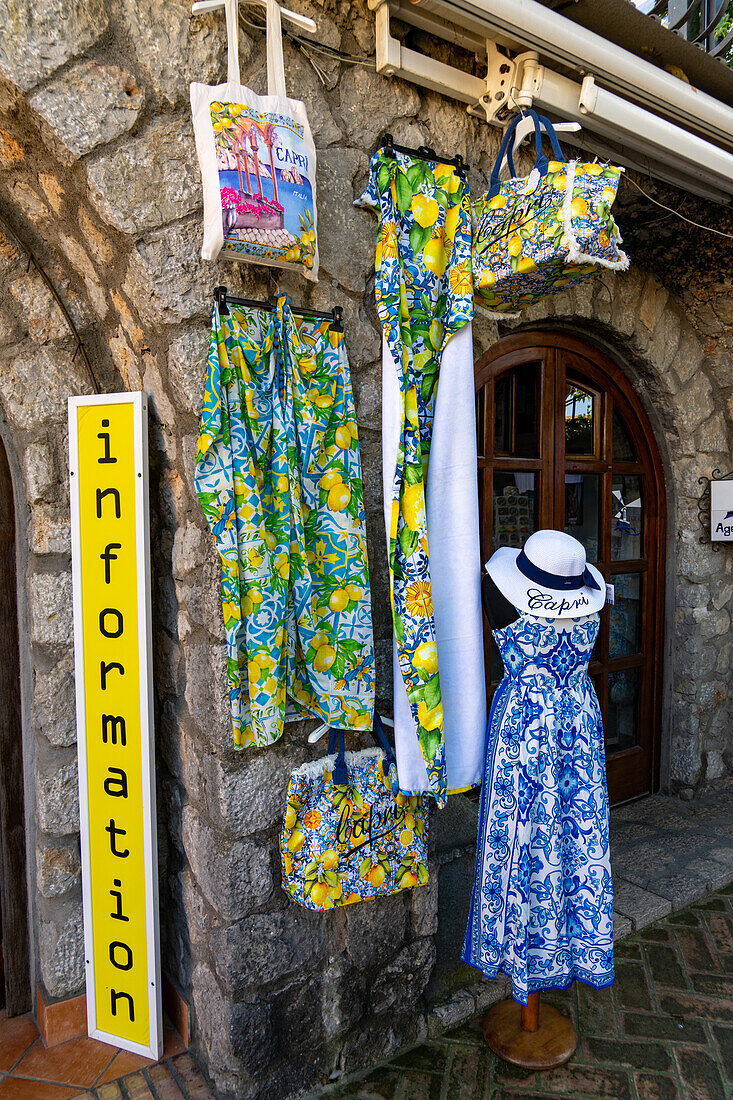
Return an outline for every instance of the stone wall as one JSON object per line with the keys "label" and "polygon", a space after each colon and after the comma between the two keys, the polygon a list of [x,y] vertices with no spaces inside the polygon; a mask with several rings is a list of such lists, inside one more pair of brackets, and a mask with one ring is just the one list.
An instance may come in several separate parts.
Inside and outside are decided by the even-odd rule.
{"label": "stone wall", "polygon": [[[374,222],[351,204],[364,185],[369,153],[385,128],[400,142],[464,155],[475,193],[485,185],[498,134],[468,117],[460,105],[375,75],[370,69],[322,60],[322,78],[291,43],[285,48],[288,89],[306,102],[318,151],[318,206],[322,275],[316,287],[269,270],[200,262],[200,193],[187,100],[188,81],[225,79],[223,16],[190,17],[189,0],[122,0],[114,7],[99,0],[10,0],[0,10],[0,202],[8,231],[0,229],[0,390],[4,436],[16,472],[16,508],[28,537],[19,546],[23,646],[29,646],[25,690],[29,870],[35,975],[51,999],[77,993],[83,986],[67,475],[66,396],[94,390],[83,358],[40,274],[26,260],[30,247],[58,289],[87,347],[101,391],[145,388],[151,398],[151,486],[161,899],[164,967],[191,1003],[194,1044],[222,1096],[281,1096],[382,1057],[424,1033],[429,1021],[423,996],[436,959],[437,882],[389,900],[315,917],[290,903],[280,888],[277,835],[289,770],[311,753],[297,725],[274,748],[235,754],[230,743],[216,556],[193,490],[193,467],[213,285],[221,282],[247,296],[264,297],[278,285],[318,309],[343,304],[360,432],[373,585],[379,698],[390,707],[391,643],[381,501],[379,332],[373,297]],[[610,343],[651,412],[668,469],[669,559],[666,760],[663,782],[688,795],[733,767],[727,751],[731,558],[697,544],[697,475],[728,464],[731,437],[731,286],[723,280],[667,288],[646,270],[642,234],[633,272],[621,278],[607,276],[536,308],[522,323],[549,320]],[[353,54],[373,52],[373,19],[364,2],[292,2],[318,19],[319,39]],[[240,41],[243,80],[264,92],[264,39],[255,30]],[[483,320],[476,325],[477,355],[498,333]],[[498,993],[476,985],[478,999]]]}

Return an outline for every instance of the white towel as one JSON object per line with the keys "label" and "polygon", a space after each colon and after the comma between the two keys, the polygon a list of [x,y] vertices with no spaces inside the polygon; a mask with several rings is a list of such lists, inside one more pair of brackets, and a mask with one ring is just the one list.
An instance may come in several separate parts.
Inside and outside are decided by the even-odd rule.
{"label": "white towel", "polygon": [[[482,778],[486,717],[481,591],[481,575],[472,326],[468,324],[458,331],[447,343],[441,359],[426,497],[429,556],[444,723],[448,792],[457,792],[479,784]],[[400,670],[395,642],[393,652],[395,736],[397,767],[401,791],[409,794],[429,791],[427,776]],[[382,425],[384,510],[387,533],[391,509],[392,491],[400,434],[400,392],[397,370],[387,343],[383,338]]]}

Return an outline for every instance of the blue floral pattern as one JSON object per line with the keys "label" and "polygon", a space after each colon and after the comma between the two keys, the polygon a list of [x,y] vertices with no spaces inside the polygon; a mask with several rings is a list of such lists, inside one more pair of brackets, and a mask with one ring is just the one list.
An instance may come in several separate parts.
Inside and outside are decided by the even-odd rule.
{"label": "blue floral pattern", "polygon": [[600,623],[597,614],[580,619],[550,621],[523,613],[507,628],[493,632],[505,665],[505,675],[494,696],[489,723],[480,811],[475,881],[462,959],[492,979],[501,971],[511,977],[514,999],[526,1005],[529,992],[566,987],[577,979],[599,988],[613,983],[613,898],[609,852],[609,817],[602,724],[598,701],[586,671]]}

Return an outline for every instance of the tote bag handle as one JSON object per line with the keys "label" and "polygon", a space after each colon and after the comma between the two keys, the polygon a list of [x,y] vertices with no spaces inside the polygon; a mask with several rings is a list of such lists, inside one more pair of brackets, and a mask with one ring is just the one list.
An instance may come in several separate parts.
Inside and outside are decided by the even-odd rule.
{"label": "tote bag handle", "polygon": [[[328,755],[336,753],[336,759],[333,771],[333,784],[338,785],[347,785],[349,781],[349,775],[345,757],[345,731],[331,726],[329,732]],[[395,762],[394,752],[385,734],[380,715],[374,711],[373,735],[378,744],[384,750],[387,769]]]}
{"label": "tote bag handle", "polygon": [[[548,119],[532,109],[524,113],[534,120],[535,136],[535,167],[541,176],[547,173],[548,159],[542,152],[541,141],[543,127],[550,141],[553,153],[556,159],[562,161],[564,157],[554,128]],[[488,197],[492,198],[499,193],[500,185],[499,175],[505,154],[506,154],[511,177],[515,172],[512,156],[515,131],[522,117],[521,113],[513,119],[504,136],[491,175]]]}
{"label": "tote bag handle", "polygon": [[[268,82],[268,95],[275,95],[281,98],[286,98],[280,7],[275,0],[267,0],[266,7],[267,70]],[[239,0],[225,0],[225,9],[228,53],[227,68],[227,79],[229,83],[241,84],[239,65],[239,31],[238,14]]]}

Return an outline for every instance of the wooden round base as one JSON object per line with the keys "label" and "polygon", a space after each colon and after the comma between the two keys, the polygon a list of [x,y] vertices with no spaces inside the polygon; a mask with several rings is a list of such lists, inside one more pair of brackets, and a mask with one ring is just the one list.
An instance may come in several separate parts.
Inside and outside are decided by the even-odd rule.
{"label": "wooden round base", "polygon": [[543,1002],[539,1007],[539,1024],[537,1030],[531,1031],[523,1030],[520,1023],[522,1007],[510,998],[496,1004],[486,1014],[483,1021],[483,1033],[485,1041],[493,1052],[506,1061],[526,1069],[543,1070],[555,1068],[567,1062],[575,1052],[577,1045],[577,1035],[572,1021],[551,1005]]}

